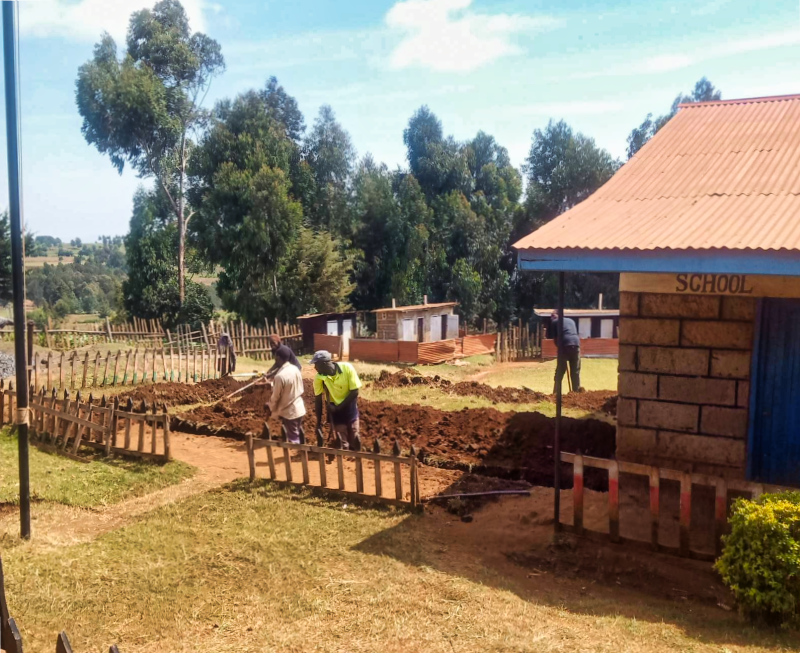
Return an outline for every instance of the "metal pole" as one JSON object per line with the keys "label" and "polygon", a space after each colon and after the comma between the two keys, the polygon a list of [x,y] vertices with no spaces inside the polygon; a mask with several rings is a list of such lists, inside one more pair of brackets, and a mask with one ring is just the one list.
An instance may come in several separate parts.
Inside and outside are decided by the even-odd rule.
{"label": "metal pole", "polygon": [[17,2],[4,1],[2,6],[7,147],[11,243],[12,249],[12,270],[17,398],[17,413],[14,417],[18,435],[20,491],[20,526],[22,539],[29,539],[31,534],[28,423],[28,383],[26,353],[25,292],[22,229],[23,225],[21,187],[21,171],[18,70],[19,66]]}
{"label": "metal pole", "polygon": [[[557,533],[560,529],[560,494],[561,486],[560,433],[562,410],[562,393],[563,377],[556,385],[556,409],[554,443],[554,528]],[[558,328],[556,332],[557,356],[557,370],[565,369],[564,349],[563,345],[564,315],[565,272],[559,272],[559,283],[557,311],[558,315]]]}

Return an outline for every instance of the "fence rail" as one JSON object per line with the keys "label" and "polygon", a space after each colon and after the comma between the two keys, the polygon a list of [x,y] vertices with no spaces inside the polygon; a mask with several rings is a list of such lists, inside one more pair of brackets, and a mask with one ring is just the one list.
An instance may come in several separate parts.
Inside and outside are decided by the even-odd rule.
{"label": "fence rail", "polygon": [[[79,390],[73,400],[66,389],[61,394],[54,388],[48,393],[43,387],[36,395],[31,388],[30,416],[29,421],[34,442],[42,449],[58,453],[74,459],[84,460],[77,455],[82,446],[102,451],[106,455],[118,455],[164,462],[171,460],[169,418],[165,406],[159,411],[155,404],[148,406],[144,401],[136,406],[130,398],[125,408],[120,408],[118,396],[109,402],[104,395],[97,404],[91,394],[85,402]],[[0,387],[0,425],[13,424],[16,404],[16,392],[12,382],[8,388]]]}
{"label": "fence rail", "polygon": [[[619,473],[648,477],[649,481],[649,503],[651,522],[651,537],[649,545],[653,550],[703,560],[712,560],[721,553],[721,537],[726,529],[728,493],[732,491],[747,494],[755,498],[766,492],[779,492],[788,488],[746,481],[730,480],[703,474],[690,473],[623,461],[611,460],[561,452],[560,460],[573,465],[573,524],[559,523],[560,528],[584,536],[609,539],[613,542],[640,545],[649,543],[620,536],[619,489]],[[608,500],[609,534],[586,530],[583,525],[584,503],[584,468],[605,469],[608,473]],[[714,530],[715,554],[693,550],[690,541],[693,485],[705,486],[715,488],[715,505]],[[680,483],[679,544],[677,548],[662,544],[659,539],[660,511],[660,480],[668,480]]]}
{"label": "fence rail", "polygon": [[[297,444],[272,439],[268,427],[265,427],[265,437],[256,440],[250,432],[246,440],[251,482],[257,478],[255,451],[264,448],[266,452],[269,478],[274,481],[325,489],[332,492],[374,500],[389,504],[416,507],[420,504],[417,455],[413,446],[409,457],[401,456],[399,445],[395,443],[392,455],[381,453],[380,441],[376,440],[373,452],[346,450],[324,446],[324,440],[321,431],[317,431],[317,445]],[[355,492],[346,488],[344,469],[344,459],[352,459],[355,465],[356,483]],[[301,467],[302,481],[295,479],[291,458],[293,452],[297,453]],[[336,464],[336,485],[329,484],[326,458]],[[365,460],[372,464],[373,493],[365,491],[365,476],[370,470]],[[390,485],[384,486],[384,480],[389,482],[390,476],[394,483],[393,499]],[[403,467],[408,467],[407,478],[409,483],[404,483]],[[276,452],[282,452],[282,464],[276,456]],[[404,487],[409,487],[407,500]],[[312,471],[315,467],[316,471],[312,483]],[[392,469],[391,474],[383,471]]]}

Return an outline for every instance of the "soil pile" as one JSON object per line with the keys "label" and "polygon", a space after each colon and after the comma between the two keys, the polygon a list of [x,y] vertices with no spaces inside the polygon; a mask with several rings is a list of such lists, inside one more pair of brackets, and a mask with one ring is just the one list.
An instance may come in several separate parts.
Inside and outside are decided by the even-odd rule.
{"label": "soil pile", "polygon": [[[504,474],[538,484],[552,484],[554,419],[534,412],[504,413],[492,408],[468,409],[449,413],[425,406],[407,406],[386,402],[372,402],[361,399],[359,403],[361,433],[364,446],[370,448],[378,437],[386,450],[396,440],[406,453],[413,443],[427,464],[459,468],[482,467],[496,476]],[[208,406],[201,406],[174,419],[173,428],[188,429],[199,433],[241,438],[248,432],[261,433],[265,417],[264,404],[268,402],[271,393],[269,386],[254,386],[236,397]],[[613,457],[615,446],[615,429],[613,425],[593,419],[582,420],[562,418],[561,450],[605,458]],[[313,392],[310,380],[305,380],[305,400],[307,412],[303,425],[307,434],[313,434],[315,425]],[[596,483],[587,469],[586,486],[600,488],[597,483],[605,484],[605,476],[601,469]],[[276,419],[269,423],[273,433],[280,433],[280,425]],[[565,488],[569,483],[569,467],[564,467]]]}
{"label": "soil pile", "polygon": [[119,395],[121,404],[126,403],[130,397],[136,405],[143,400],[150,406],[154,403],[158,405],[177,406],[216,401],[237,390],[246,384],[231,377],[227,377],[219,379],[212,379],[193,385],[171,382],[140,386],[130,392]]}
{"label": "soil pile", "polygon": [[[432,377],[424,376],[412,369],[405,369],[392,374],[384,369],[373,385],[378,388],[386,388],[416,386],[432,387],[442,391],[460,396],[475,396],[484,398],[497,403],[536,403],[544,401],[555,402],[554,396],[532,390],[528,388],[493,387],[474,381],[465,381],[454,383],[437,375]],[[562,400],[564,407],[616,414],[616,393],[612,391],[591,391],[582,393],[570,393],[563,396]]]}

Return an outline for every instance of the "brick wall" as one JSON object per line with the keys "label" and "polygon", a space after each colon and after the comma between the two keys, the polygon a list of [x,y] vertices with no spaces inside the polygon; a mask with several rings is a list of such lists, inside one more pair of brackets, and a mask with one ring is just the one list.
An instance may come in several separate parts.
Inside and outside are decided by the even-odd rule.
{"label": "brick wall", "polygon": [[617,456],[621,459],[654,464],[702,473],[713,473],[735,478],[744,478],[748,411],[750,364],[752,350],[756,299],[744,298],[636,293],[620,293],[619,403],[618,407]]}

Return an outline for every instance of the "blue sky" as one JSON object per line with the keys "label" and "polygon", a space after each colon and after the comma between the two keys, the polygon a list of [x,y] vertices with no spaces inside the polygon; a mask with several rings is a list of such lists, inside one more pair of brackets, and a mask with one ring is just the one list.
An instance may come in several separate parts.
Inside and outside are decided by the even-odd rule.
{"label": "blue sky", "polygon": [[[297,100],[309,126],[322,104],[331,104],[361,156],[368,152],[391,167],[406,165],[401,133],[412,112],[425,103],[441,118],[445,131],[465,140],[482,128],[508,148],[514,165],[521,165],[529,148],[533,129],[545,126],[549,118],[563,118],[617,156],[623,157],[626,136],[649,112],[664,113],[677,93],[687,91],[704,74],[729,98],[800,92],[800,3],[762,0],[627,0],[596,2],[573,0],[291,0],[185,0],[192,25],[220,41],[228,70],[213,83],[207,104],[262,85],[273,73]],[[153,3],[145,0],[24,0],[20,3],[21,39],[24,205],[28,228],[40,234],[86,239],[126,233],[134,190],[143,181],[127,170],[122,176],[82,138],[74,97],[74,83],[78,67],[91,56],[93,45],[105,29],[122,44],[130,12]],[[5,155],[0,163],[0,207],[7,204]],[[4,127],[0,144],[5,153]]]}

